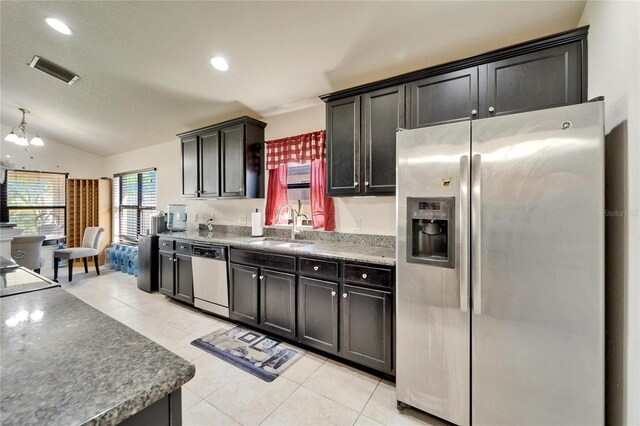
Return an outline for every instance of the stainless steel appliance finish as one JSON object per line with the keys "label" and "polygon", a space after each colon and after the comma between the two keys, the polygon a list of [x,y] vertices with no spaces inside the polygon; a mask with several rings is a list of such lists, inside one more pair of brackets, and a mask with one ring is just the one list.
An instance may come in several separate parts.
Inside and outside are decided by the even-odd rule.
{"label": "stainless steel appliance finish", "polygon": [[[397,400],[458,424],[498,425],[509,424],[604,424],[604,163],[603,102],[584,104],[402,132],[398,134],[398,189],[397,345]],[[454,269],[406,262],[406,197],[456,197],[456,265]],[[449,187],[440,183],[451,175]]]}
{"label": "stainless steel appliance finish", "polygon": [[227,247],[207,245],[194,245],[192,248],[192,269],[194,293],[194,305],[199,309],[219,315],[228,318],[229,314],[228,280],[227,261]]}

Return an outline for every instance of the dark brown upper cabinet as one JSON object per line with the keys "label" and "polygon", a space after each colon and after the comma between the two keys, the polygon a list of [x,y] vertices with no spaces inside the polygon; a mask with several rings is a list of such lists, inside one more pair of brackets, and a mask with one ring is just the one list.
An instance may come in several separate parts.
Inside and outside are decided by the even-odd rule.
{"label": "dark brown upper cabinet", "polygon": [[397,129],[405,126],[405,103],[404,86],[398,86],[383,89],[327,103],[327,194],[331,196],[350,195],[395,194],[395,141]]}
{"label": "dark brown upper cabinet", "polygon": [[326,102],[327,144],[327,192],[329,196],[395,194],[395,129],[400,128],[417,128],[580,103],[587,101],[587,42],[588,26],[575,29],[460,60],[428,68],[328,94],[319,97]]}
{"label": "dark brown upper cabinet", "polygon": [[182,143],[182,194],[184,198],[264,198],[264,169],[263,165],[264,137],[265,123],[246,116],[191,131],[178,134]]}

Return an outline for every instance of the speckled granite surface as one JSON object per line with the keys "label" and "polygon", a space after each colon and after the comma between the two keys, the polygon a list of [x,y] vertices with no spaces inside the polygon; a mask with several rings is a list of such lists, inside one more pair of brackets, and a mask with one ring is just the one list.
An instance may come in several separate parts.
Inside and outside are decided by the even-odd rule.
{"label": "speckled granite surface", "polygon": [[[1,353],[0,413],[3,425],[36,425],[116,424],[148,406],[180,387],[194,376],[195,366],[104,314],[59,287],[0,299],[1,323],[0,349]],[[27,319],[16,323],[15,318],[21,312],[27,312]]]}
{"label": "speckled granite surface", "polygon": [[[344,260],[363,263],[368,263],[391,266],[395,265],[395,237],[358,234],[345,234],[309,231],[304,231],[296,237],[296,243],[305,245],[296,247],[274,246],[262,246],[251,243],[265,239],[274,239],[288,242],[291,230],[265,228],[265,236],[261,238],[250,237],[250,228],[237,226],[227,227],[216,225],[211,232],[201,227],[199,231],[176,232],[167,232],[160,235],[175,238],[217,244],[228,245],[232,247],[286,254],[303,255],[314,257]],[[248,234],[244,228],[249,229]]]}

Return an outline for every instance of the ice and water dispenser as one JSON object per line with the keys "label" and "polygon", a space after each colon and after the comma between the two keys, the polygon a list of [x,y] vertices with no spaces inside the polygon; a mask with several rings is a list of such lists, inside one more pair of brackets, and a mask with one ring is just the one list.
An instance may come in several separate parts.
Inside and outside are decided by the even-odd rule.
{"label": "ice and water dispenser", "polygon": [[455,197],[447,197],[417,198],[407,197],[407,234],[407,263],[420,263],[449,268],[454,268],[455,214]]}

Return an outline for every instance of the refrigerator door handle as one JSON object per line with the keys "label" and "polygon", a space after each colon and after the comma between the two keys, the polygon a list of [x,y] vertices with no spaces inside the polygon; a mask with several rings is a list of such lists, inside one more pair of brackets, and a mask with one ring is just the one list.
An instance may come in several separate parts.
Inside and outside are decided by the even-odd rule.
{"label": "refrigerator door handle", "polygon": [[472,266],[471,271],[472,298],[473,304],[473,313],[477,315],[482,315],[481,298],[482,293],[481,270],[481,191],[482,187],[481,176],[481,154],[476,154],[472,156],[471,173],[471,177],[472,181],[471,186],[471,262]]}
{"label": "refrigerator door handle", "polygon": [[460,235],[460,259],[459,280],[460,310],[463,312],[468,312],[469,308],[469,215],[469,156],[465,155],[460,158],[460,167],[459,174],[460,178],[459,211]]}

